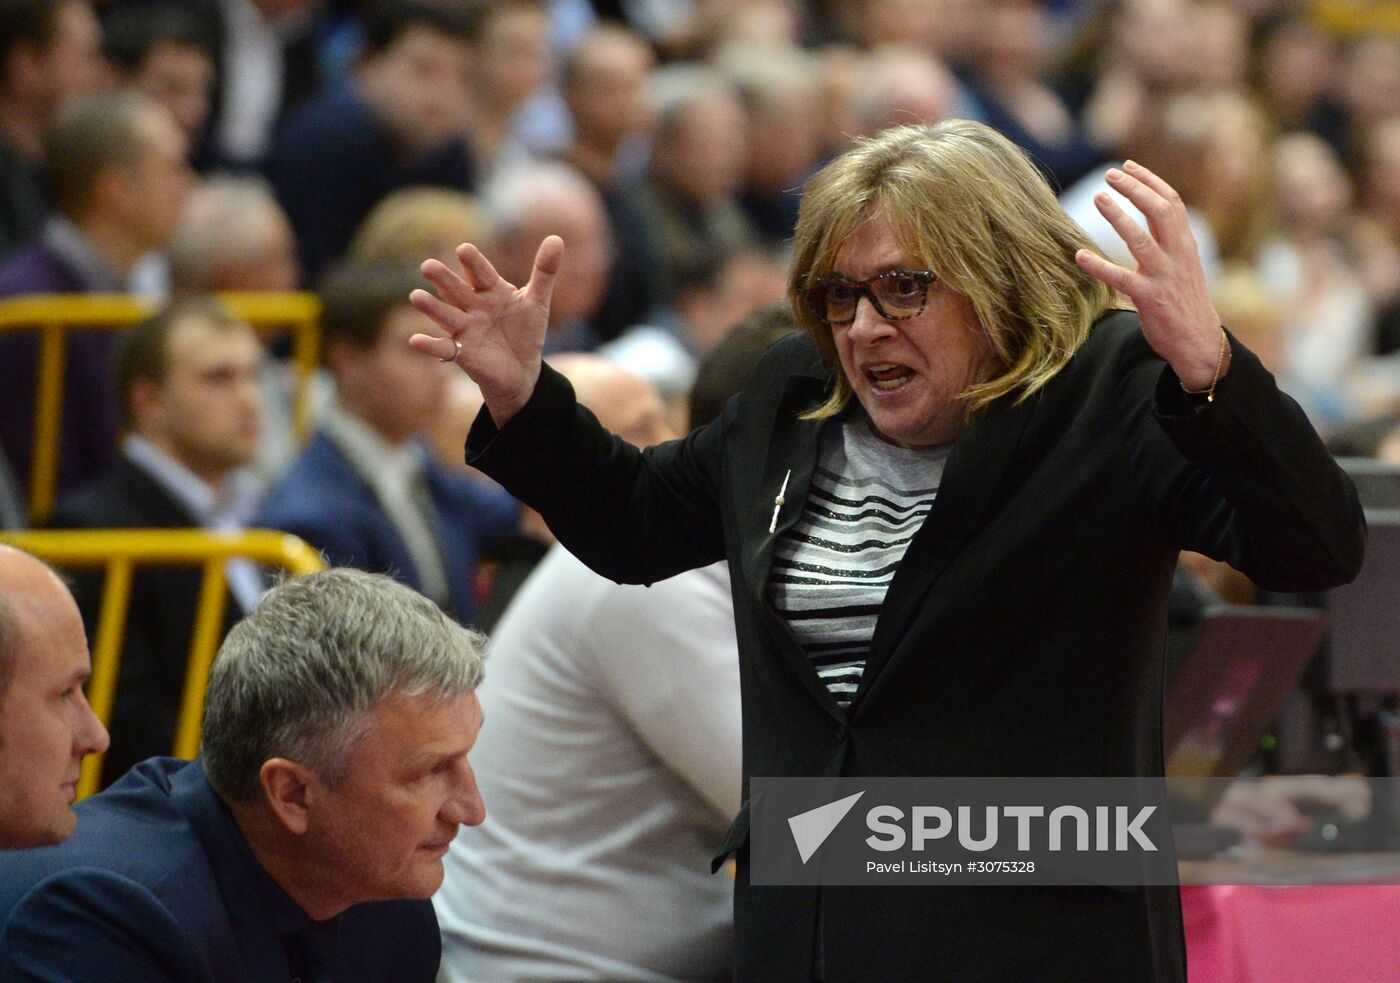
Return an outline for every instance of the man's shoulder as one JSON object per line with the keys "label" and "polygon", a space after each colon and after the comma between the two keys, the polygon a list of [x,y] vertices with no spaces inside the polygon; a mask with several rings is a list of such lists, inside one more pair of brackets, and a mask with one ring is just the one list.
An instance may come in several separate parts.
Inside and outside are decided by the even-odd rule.
{"label": "man's shoulder", "polygon": [[506,518],[513,521],[518,511],[517,503],[504,489],[494,483],[472,478],[451,469],[431,456],[430,452],[425,461],[425,472],[432,495],[440,506],[465,509],[472,517]]}
{"label": "man's shoulder", "polygon": [[41,241],[34,240],[17,249],[0,263],[0,297],[39,293],[65,293],[78,291],[80,287],[74,275],[57,255]]}
{"label": "man's shoulder", "polygon": [[348,151],[357,156],[388,147],[381,128],[364,102],[347,86],[338,86],[304,102],[292,112],[280,129],[273,149],[271,162],[274,174],[279,167],[294,161],[306,162],[328,154],[342,155]]}
{"label": "man's shoulder", "polygon": [[101,867],[80,867],[63,870],[35,884],[0,921],[0,979],[59,979],[92,981],[141,980],[145,983],[203,983],[215,979],[211,957],[183,922],[179,902],[164,901],[138,880]]}
{"label": "man's shoulder", "polygon": [[314,547],[330,554],[336,563],[349,563],[350,556],[359,558],[353,565],[369,562],[364,557],[375,552],[376,544],[382,541],[390,525],[372,490],[333,441],[322,431],[314,435],[308,445],[264,497],[255,520],[256,525],[293,533],[307,540]]}
{"label": "man's shoulder", "polygon": [[127,460],[121,460],[99,478],[61,497],[49,521],[50,526],[61,528],[159,528],[197,525],[196,520],[171,497],[154,478]]}
{"label": "man's shoulder", "polygon": [[[209,870],[198,837],[172,798],[172,783],[188,763],[169,759],[152,759],[137,766],[107,790],[76,805],[77,830],[66,842],[53,846],[0,854],[0,920],[7,919],[14,908],[38,885],[75,884],[128,882],[156,895],[186,896],[201,883],[200,872]],[[113,876],[94,880],[92,871],[104,871]]]}
{"label": "man's shoulder", "polygon": [[339,501],[365,498],[366,490],[349,460],[322,429],[316,432],[278,480],[272,485],[264,499],[262,512],[280,514],[297,513],[313,506],[316,512],[326,513],[324,498],[328,496]]}

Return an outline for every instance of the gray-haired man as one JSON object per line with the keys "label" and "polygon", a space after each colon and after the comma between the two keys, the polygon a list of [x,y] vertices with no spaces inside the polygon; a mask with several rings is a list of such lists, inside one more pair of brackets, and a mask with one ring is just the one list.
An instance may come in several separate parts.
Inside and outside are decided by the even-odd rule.
{"label": "gray-haired man", "polygon": [[385,577],[340,568],[281,584],[228,635],[210,678],[200,760],[149,759],[103,793],[79,805],[78,834],[64,845],[0,858],[0,977],[7,980],[162,981],[433,981],[441,944],[429,897],[443,879],[441,859],[460,825],[478,825],[486,815],[467,756],[482,723],[475,690],[482,675],[480,637],[450,620],[431,602]]}

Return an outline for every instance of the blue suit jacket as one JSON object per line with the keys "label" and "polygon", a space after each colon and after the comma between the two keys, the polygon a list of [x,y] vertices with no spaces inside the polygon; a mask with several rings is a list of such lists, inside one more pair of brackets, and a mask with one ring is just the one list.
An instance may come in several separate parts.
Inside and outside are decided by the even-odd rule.
{"label": "blue suit jacket", "polygon": [[[110,789],[77,805],[77,832],[61,846],[0,853],[0,979],[7,981],[80,981],[92,983],[260,983],[293,978],[281,934],[314,926],[259,865],[229,813],[207,782],[201,763],[159,757],[140,764]],[[432,983],[440,959],[440,938],[430,900],[407,900],[360,904],[312,929],[330,947],[330,978],[339,983]]]}
{"label": "blue suit jacket", "polygon": [[[294,533],[324,553],[331,564],[387,574],[419,591],[422,580],[404,541],[369,486],[325,432],[318,432],[264,501],[255,524]],[[427,484],[438,514],[437,543],[442,556],[457,619],[468,624],[476,613],[471,580],[481,553],[517,530],[518,506],[508,494],[448,472],[428,458],[426,465]]]}

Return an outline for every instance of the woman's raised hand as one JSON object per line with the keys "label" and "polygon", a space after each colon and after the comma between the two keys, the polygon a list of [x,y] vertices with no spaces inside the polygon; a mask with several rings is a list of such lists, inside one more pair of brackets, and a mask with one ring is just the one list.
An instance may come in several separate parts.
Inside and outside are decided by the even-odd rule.
{"label": "woman's raised hand", "polygon": [[1125,242],[1138,265],[1135,272],[1082,248],[1074,257],[1081,268],[1127,296],[1138,310],[1144,335],[1154,350],[1170,364],[1185,388],[1192,391],[1212,388],[1228,367],[1229,351],[1222,346],[1222,326],[1211,297],[1185,206],[1176,190],[1144,166],[1128,161],[1122,169],[1109,169],[1107,180],[1111,187],[1130,201],[1148,220],[1146,231],[1105,191],[1095,196],[1096,206]]}
{"label": "woman's raised hand", "polygon": [[463,244],[457,250],[460,274],[433,258],[422,263],[422,274],[439,291],[437,296],[423,288],[410,293],[410,303],[444,330],[446,337],[416,334],[409,341],[416,350],[442,360],[454,360],[479,386],[496,426],[501,426],[530,399],[539,376],[553,285],[565,251],[562,239],[552,235],[545,238],[538,249],[529,282],[518,288],[502,278],[475,245]]}

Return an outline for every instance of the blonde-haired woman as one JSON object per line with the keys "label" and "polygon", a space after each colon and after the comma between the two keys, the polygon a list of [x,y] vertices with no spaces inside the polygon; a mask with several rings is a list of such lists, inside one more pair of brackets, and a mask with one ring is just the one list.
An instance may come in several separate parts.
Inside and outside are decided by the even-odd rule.
{"label": "blonde-haired woman", "polygon": [[[1355,576],[1364,533],[1355,494],[1295,405],[1281,397],[1259,362],[1225,333],[1211,304],[1180,199],[1158,176],[1130,163],[1107,179],[1149,219],[1142,230],[1104,192],[1098,206],[1134,251],[1135,270],[1095,254],[1025,155],[987,126],[955,121],[883,131],[836,159],[808,185],[797,230],[789,296],[806,334],[778,343],[719,420],[678,441],[640,453],[602,431],[538,357],[562,242],[546,238],[529,282],[517,290],[469,244],[459,248],[459,271],[429,260],[423,270],[441,297],[417,290],[412,298],[448,335],[413,339],[423,353],[455,360],[481,384],[487,407],[467,440],[471,460],[541,511],[561,541],[603,575],[645,583],[727,556],[731,567],[741,662],[746,787],[748,776],[1160,776],[1165,602],[1178,549],[1225,559],[1271,589],[1323,588]],[[1172,888],[755,886],[750,881],[747,804],[720,849],[736,854],[736,976],[741,981],[882,980],[1181,981],[1185,974],[1179,899]],[[1137,312],[1113,310],[1117,296],[1129,297]]]}

